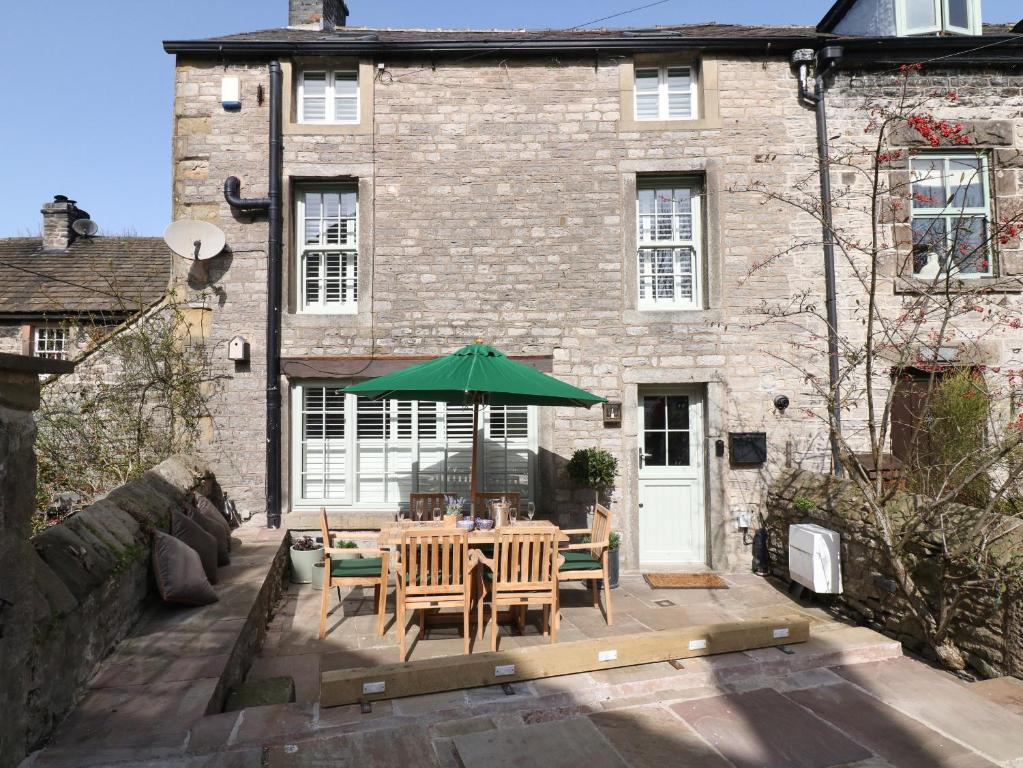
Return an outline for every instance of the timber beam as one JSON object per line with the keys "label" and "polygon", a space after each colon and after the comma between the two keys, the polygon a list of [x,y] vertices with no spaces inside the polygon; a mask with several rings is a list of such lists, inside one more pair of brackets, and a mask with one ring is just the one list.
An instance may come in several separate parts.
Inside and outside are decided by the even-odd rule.
{"label": "timber beam", "polygon": [[809,621],[796,617],[718,623],[559,644],[543,644],[530,647],[429,659],[374,667],[327,670],[321,673],[321,706],[329,707],[522,681],[733,652],[805,642],[809,637]]}

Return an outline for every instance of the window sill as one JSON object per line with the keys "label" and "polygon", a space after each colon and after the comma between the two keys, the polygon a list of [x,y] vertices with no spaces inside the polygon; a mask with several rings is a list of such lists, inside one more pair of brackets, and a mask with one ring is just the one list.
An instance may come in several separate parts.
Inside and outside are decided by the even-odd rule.
{"label": "window sill", "polygon": [[287,135],[370,135],[373,131],[372,121],[364,120],[358,123],[315,123],[287,122],[284,126],[283,132]]}
{"label": "window sill", "polygon": [[723,124],[720,118],[702,118],[686,120],[639,120],[623,117],[619,121],[619,133],[655,131],[660,132],[706,130],[714,130],[723,128]]}
{"label": "window sill", "polygon": [[624,311],[623,320],[626,325],[639,325],[665,323],[691,324],[720,322],[724,319],[721,308],[699,308],[683,309],[679,308],[665,309],[643,309],[631,308]]}
{"label": "window sill", "polygon": [[991,294],[1023,294],[1023,279],[1016,277],[986,277],[944,280],[938,282],[914,278],[896,277],[894,281],[894,294],[902,295],[945,294],[966,294],[980,292]]}

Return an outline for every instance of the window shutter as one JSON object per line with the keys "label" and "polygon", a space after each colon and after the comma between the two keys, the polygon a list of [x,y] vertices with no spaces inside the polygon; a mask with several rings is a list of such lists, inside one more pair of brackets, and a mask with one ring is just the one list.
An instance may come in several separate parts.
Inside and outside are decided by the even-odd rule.
{"label": "window shutter", "polygon": [[660,116],[659,69],[636,69],[635,76],[636,120],[655,120]]}
{"label": "window shutter", "polygon": [[327,72],[304,72],[302,86],[302,107],[300,119],[305,122],[322,122],[326,120],[327,85]]}
{"label": "window shutter", "polygon": [[333,119],[340,123],[355,123],[359,121],[358,106],[358,73],[354,71],[339,71],[334,74],[334,112]]}
{"label": "window shutter", "polygon": [[689,119],[693,117],[692,106],[692,81],[691,68],[667,68],[667,92],[668,108],[667,113],[669,119]]}

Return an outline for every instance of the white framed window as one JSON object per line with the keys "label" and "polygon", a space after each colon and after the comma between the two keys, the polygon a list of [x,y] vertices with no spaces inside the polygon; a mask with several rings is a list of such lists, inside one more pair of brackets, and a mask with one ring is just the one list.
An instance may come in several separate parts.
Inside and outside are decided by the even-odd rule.
{"label": "white framed window", "polygon": [[36,357],[63,360],[68,358],[68,350],[69,334],[67,328],[35,328],[33,335],[33,352]]}
{"label": "white framed window", "polygon": [[635,98],[634,111],[636,120],[690,120],[698,118],[697,91],[695,73],[691,66],[662,66],[660,67],[636,67],[635,72]]}
{"label": "white framed window", "polygon": [[358,197],[356,185],[340,187],[300,189],[297,195],[297,232],[299,311],[311,313],[334,313],[349,314],[357,312],[358,290]]}
{"label": "white framed window", "polygon": [[929,279],[951,274],[960,279],[992,276],[994,271],[989,230],[991,217],[990,182],[987,154],[974,153],[932,154],[928,153],[910,158],[912,248],[914,277]]}
{"label": "white framed window", "polygon": [[[444,492],[468,497],[471,482],[472,408],[430,402],[374,401],[343,394],[344,385],[337,382],[304,382],[292,386],[291,405],[292,441],[291,478],[293,505],[396,509],[408,502],[409,492]],[[532,498],[536,456],[536,409],[524,406],[492,407],[482,409],[480,425],[483,449],[479,453],[480,490],[520,491],[524,498]]]}
{"label": "white framed window", "polygon": [[298,119],[300,123],[341,124],[356,124],[360,122],[360,93],[357,69],[339,69],[337,70],[309,70],[301,72],[298,83]]}
{"label": "white framed window", "polygon": [[980,35],[982,31],[982,20],[979,0],[898,0],[897,13],[897,27],[899,35],[917,35],[945,33],[968,35]]}
{"label": "white framed window", "polygon": [[701,186],[694,180],[652,180],[639,183],[637,190],[637,259],[638,309],[643,310],[671,310],[698,309],[701,305],[702,282],[701,267],[702,262],[700,196]]}

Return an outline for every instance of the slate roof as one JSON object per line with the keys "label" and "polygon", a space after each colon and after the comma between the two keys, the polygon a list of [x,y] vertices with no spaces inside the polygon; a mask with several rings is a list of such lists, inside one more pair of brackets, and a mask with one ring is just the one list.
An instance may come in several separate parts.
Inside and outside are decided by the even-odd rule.
{"label": "slate roof", "polygon": [[41,238],[0,238],[0,315],[29,315],[55,317],[89,313],[130,314],[159,300],[167,291],[170,276],[172,254],[161,238],[101,236],[90,238],[78,238],[65,250],[43,250]]}
{"label": "slate roof", "polygon": [[671,37],[683,39],[759,39],[797,37],[817,37],[813,26],[762,25],[758,26],[715,23],[685,24],[684,25],[618,29],[610,28],[588,28],[564,30],[550,29],[533,30],[525,29],[510,30],[438,29],[382,29],[346,27],[330,31],[294,27],[273,29],[209,38],[205,42],[275,42],[298,43],[337,42],[348,40],[352,42],[377,42],[389,44],[416,43],[489,42],[525,42],[537,40],[577,40],[582,41],[605,38],[633,38],[637,40],[652,37]]}
{"label": "slate roof", "polygon": [[[270,29],[191,41],[167,41],[164,46],[172,52],[188,47],[188,43],[212,45],[223,44],[228,47],[247,45],[285,45],[350,44],[354,47],[370,44],[398,48],[404,45],[416,48],[429,45],[484,44],[574,43],[609,41],[626,42],[633,40],[639,45],[644,40],[712,41],[750,43],[804,39],[811,42],[823,37],[813,25],[744,25],[713,22],[642,28],[589,28],[562,30],[548,29],[543,30],[405,29],[380,29],[357,27],[342,27],[332,31],[297,27]],[[1012,34],[1013,24],[984,24],[983,35],[998,37]]]}

